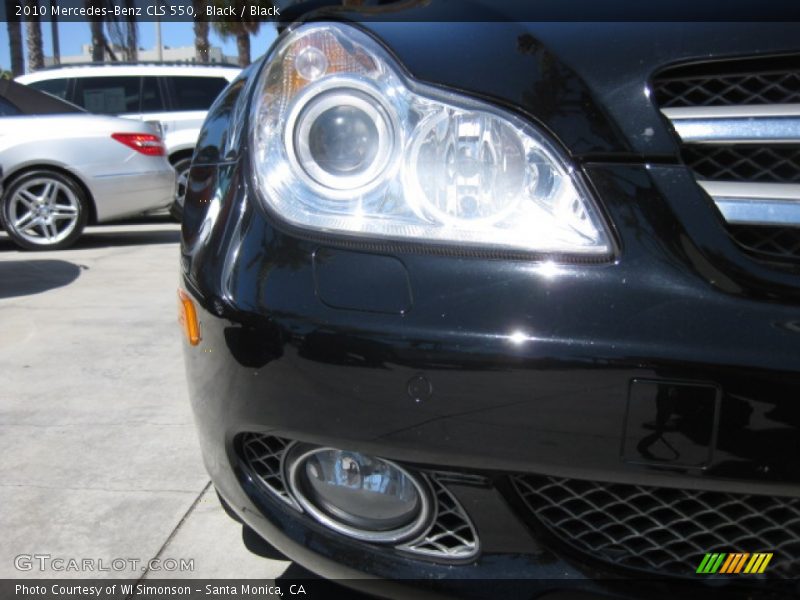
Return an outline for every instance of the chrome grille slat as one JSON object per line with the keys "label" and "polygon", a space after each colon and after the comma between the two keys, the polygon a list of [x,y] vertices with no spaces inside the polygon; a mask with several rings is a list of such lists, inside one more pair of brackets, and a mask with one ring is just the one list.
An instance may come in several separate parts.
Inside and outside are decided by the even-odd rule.
{"label": "chrome grille slat", "polygon": [[767,183],[734,183],[722,181],[711,181],[701,180],[697,181],[713,199],[726,221],[731,225],[779,226],[784,225],[800,226],[800,184],[790,185]]}
{"label": "chrome grille slat", "polygon": [[752,145],[773,144],[797,144],[800,139],[800,117],[792,116],[763,116],[759,117],[720,117],[676,118],[671,121],[682,142],[689,144],[748,144]]}

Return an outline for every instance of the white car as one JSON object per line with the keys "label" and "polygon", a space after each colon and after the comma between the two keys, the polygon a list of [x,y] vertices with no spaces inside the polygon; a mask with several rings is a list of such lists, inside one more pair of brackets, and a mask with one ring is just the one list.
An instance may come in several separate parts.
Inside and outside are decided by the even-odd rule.
{"label": "white car", "polygon": [[207,65],[114,64],[94,64],[45,69],[16,78],[17,81],[71,102],[93,113],[114,115],[159,123],[169,159],[178,174],[178,181],[175,212],[181,213],[189,167],[200,129],[208,109],[219,94],[241,71],[236,67]]}
{"label": "white car", "polygon": [[120,118],[88,114],[81,109],[43,93],[7,80],[0,80],[0,167],[4,175],[4,190],[0,199],[0,222],[11,239],[24,249],[60,249],[71,245],[80,235],[87,223],[100,223],[167,207],[173,202],[175,190],[175,172],[166,157],[165,148],[153,125]]}

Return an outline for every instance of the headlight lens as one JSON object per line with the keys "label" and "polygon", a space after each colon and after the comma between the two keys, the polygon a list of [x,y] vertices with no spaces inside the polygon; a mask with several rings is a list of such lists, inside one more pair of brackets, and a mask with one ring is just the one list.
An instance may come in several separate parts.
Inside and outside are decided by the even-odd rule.
{"label": "headlight lens", "polygon": [[393,132],[384,111],[373,103],[370,97],[353,90],[338,89],[317,95],[301,108],[294,122],[291,161],[296,160],[301,170],[300,175],[310,177],[313,182],[324,189],[345,191],[363,187],[377,178],[385,169],[393,150]]}
{"label": "headlight lens", "polygon": [[339,24],[308,24],[288,33],[273,51],[259,84],[253,111],[253,158],[256,180],[267,205],[283,220],[305,229],[374,238],[458,244],[529,252],[604,256],[612,253],[611,241],[597,209],[566,160],[536,127],[512,114],[485,103],[410,81],[378,44],[355,27]]}

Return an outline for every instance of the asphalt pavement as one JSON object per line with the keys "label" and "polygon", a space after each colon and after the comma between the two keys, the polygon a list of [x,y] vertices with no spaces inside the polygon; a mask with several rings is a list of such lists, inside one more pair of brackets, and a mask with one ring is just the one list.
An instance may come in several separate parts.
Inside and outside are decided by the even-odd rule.
{"label": "asphalt pavement", "polygon": [[[180,227],[166,218],[152,218],[131,223],[89,228],[74,247],[60,252],[22,252],[0,231],[0,508],[0,578],[114,577],[119,578],[271,578],[311,576],[259,540],[251,538],[223,512],[205,473],[188,400],[177,319],[178,244]],[[123,558],[129,566],[118,571],[111,562]],[[157,559],[166,571],[146,567],[152,559]],[[70,559],[80,560],[78,570],[70,570]]]}

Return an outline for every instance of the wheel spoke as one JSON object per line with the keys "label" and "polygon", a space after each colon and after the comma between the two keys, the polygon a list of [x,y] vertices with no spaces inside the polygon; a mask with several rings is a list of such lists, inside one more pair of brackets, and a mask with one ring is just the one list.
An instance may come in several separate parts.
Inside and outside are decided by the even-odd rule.
{"label": "wheel spoke", "polygon": [[24,205],[27,209],[33,209],[38,202],[38,198],[32,193],[28,190],[20,190],[17,194],[16,199]]}
{"label": "wheel spoke", "polygon": [[54,181],[49,181],[45,186],[44,190],[42,194],[42,199],[48,204],[52,204],[54,203],[58,193],[58,189]]}
{"label": "wheel spoke", "polygon": [[14,222],[14,227],[17,229],[23,229],[30,226],[31,222],[35,220],[35,216],[33,212],[29,211],[21,217]]}
{"label": "wheel spoke", "polygon": [[58,236],[58,229],[56,226],[56,224],[51,221],[44,221],[42,224],[42,231],[44,232],[44,236],[51,242],[56,239],[56,236]]}
{"label": "wheel spoke", "polygon": [[77,215],[78,211],[76,207],[68,205],[57,204],[52,207],[51,215],[53,218],[64,219],[72,219]]}

